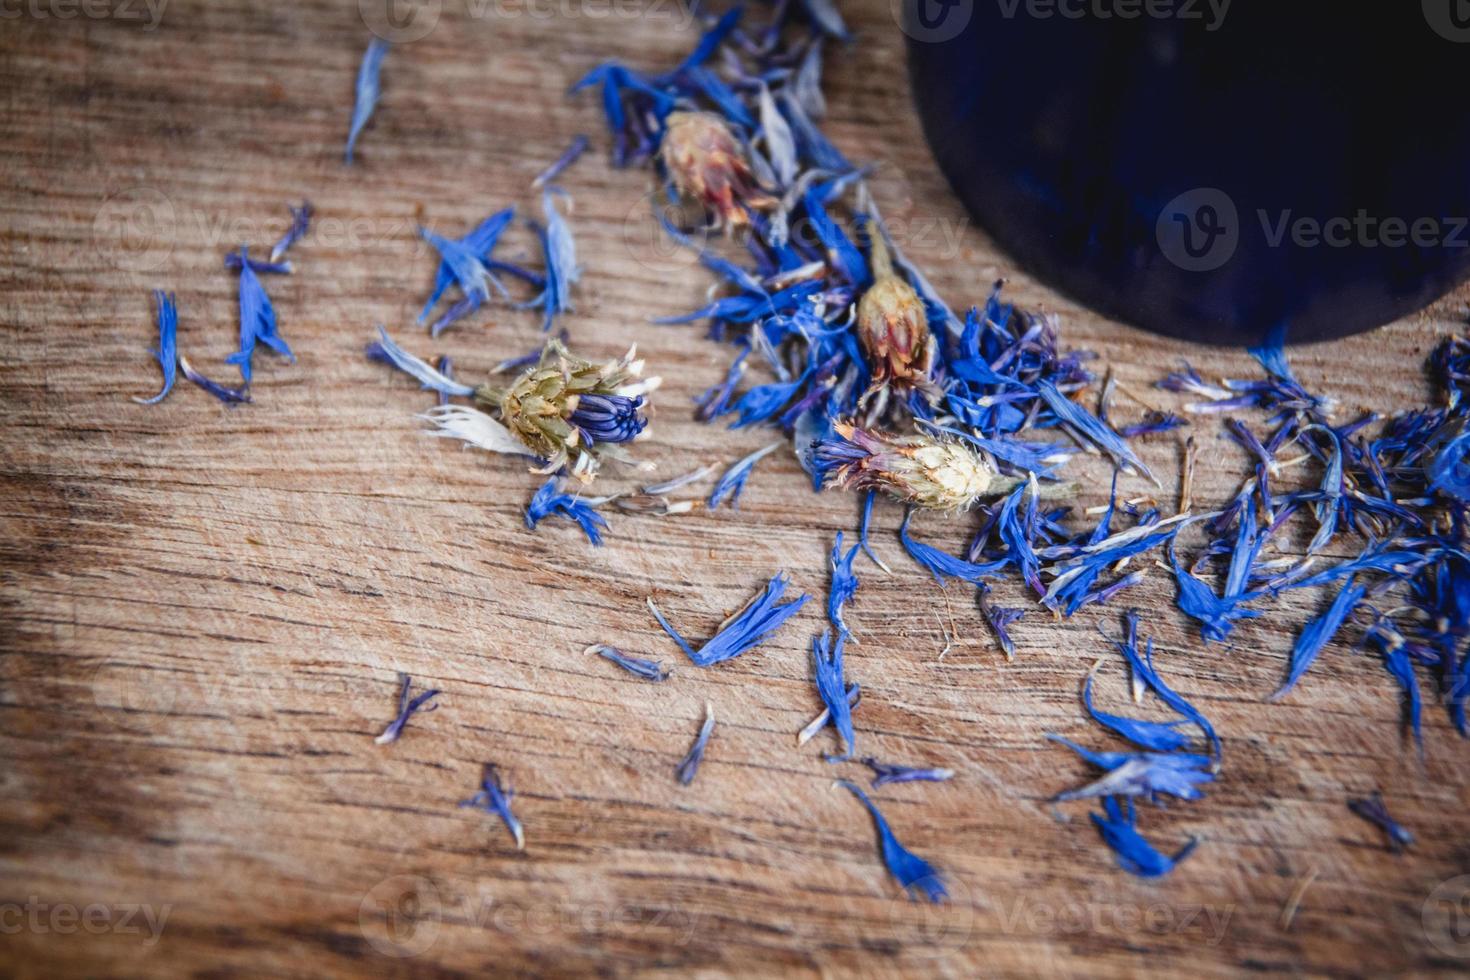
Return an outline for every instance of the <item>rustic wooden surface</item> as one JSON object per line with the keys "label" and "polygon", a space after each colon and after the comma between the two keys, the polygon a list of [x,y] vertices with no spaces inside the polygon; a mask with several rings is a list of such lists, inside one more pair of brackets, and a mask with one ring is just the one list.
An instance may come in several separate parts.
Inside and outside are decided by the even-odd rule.
{"label": "rustic wooden surface", "polygon": [[[952,784],[890,787],[877,794],[903,841],[946,871],[956,901],[934,914],[905,900],[877,860],[869,817],[832,783],[826,736],[798,751],[792,736],[817,710],[806,647],[823,622],[817,601],[761,650],[707,672],[681,665],[671,683],[649,686],[579,652],[593,641],[680,661],[642,607],[648,594],[693,635],[702,635],[779,568],[820,598],[832,535],[856,524],[851,498],[812,494],[787,453],[763,462],[738,511],[670,519],[617,516],[606,548],[594,551],[566,524],[525,531],[520,513],[535,481],[517,465],[422,437],[423,392],[360,355],[378,321],[422,352],[451,352],[468,378],[537,342],[535,316],[495,308],[433,343],[410,327],[434,263],[413,235],[417,220],[454,232],[508,202],[536,208],[529,180],[577,132],[601,134],[595,99],[565,99],[567,83],[605,56],[668,65],[692,36],[673,4],[445,4],[436,29],[388,56],[383,101],[351,171],[339,159],[365,27],[352,3],[171,3],[153,31],[124,19],[23,14],[0,30],[0,339],[0,821],[0,969],[11,976],[434,973],[1122,974],[1146,970],[1360,972],[1465,968],[1433,889],[1470,870],[1467,749],[1431,703],[1422,760],[1398,734],[1399,697],[1373,656],[1334,645],[1297,693],[1273,705],[1290,633],[1321,601],[1305,595],[1209,648],[1178,618],[1165,575],[1134,591],[1169,678],[1212,716],[1226,742],[1225,769],[1203,802],[1144,813],[1147,833],[1166,848],[1198,835],[1200,849],[1168,880],[1140,882],[1117,871],[1079,806],[1045,802],[1086,773],[1045,731],[1102,742],[1080,716],[1078,686],[1113,615],[1023,619],[1014,664],[998,655],[965,587],[940,588],[903,558],[883,509],[878,547],[895,574],[862,567],[848,675],[864,684],[858,746],[887,759],[954,767]],[[883,162],[872,187],[912,253],[954,304],[980,299],[994,277],[1011,276],[1013,299],[1060,312],[1068,341],[1090,348],[1137,392],[1183,355],[1214,376],[1252,369],[1244,355],[1161,341],[1103,320],[1026,278],[967,221],[926,154],[909,102],[900,37],[881,2],[850,11],[862,42],[829,58],[830,134],[852,158]],[[728,363],[699,330],[646,324],[701,300],[708,277],[658,250],[646,223],[647,174],[613,171],[596,151],[565,177],[586,272],[568,327],[579,350],[608,357],[635,341],[665,383],[647,456],[666,474],[738,457],[771,437],[696,424],[688,404]],[[282,230],[285,202],[308,196],[320,212],[292,277],[268,283],[297,364],[258,359],[255,404],[231,412],[184,382],[155,408],[128,400],[156,389],[150,288],[178,291],[181,347],[208,372],[235,346],[235,286],[220,257],[241,241],[264,247]],[[1294,355],[1304,381],[1358,407],[1406,408],[1426,398],[1422,356],[1467,314],[1465,291],[1387,330]],[[456,808],[491,759],[511,772],[528,840],[523,854],[487,814]],[[396,670],[446,692],[396,746],[372,743],[391,711]],[[1379,787],[1420,841],[1397,857],[1343,802]],[[1205,424],[1196,499],[1223,500],[1246,458]],[[690,788],[671,778],[709,700],[720,719],[703,771]],[[1170,435],[1144,447],[1171,501],[1180,443]],[[927,539],[958,547],[966,524],[926,518]],[[1100,502],[1105,467],[1084,462],[1083,506]],[[1110,658],[1101,690],[1119,704],[1122,670]],[[1310,875],[1292,923],[1282,908]]]}

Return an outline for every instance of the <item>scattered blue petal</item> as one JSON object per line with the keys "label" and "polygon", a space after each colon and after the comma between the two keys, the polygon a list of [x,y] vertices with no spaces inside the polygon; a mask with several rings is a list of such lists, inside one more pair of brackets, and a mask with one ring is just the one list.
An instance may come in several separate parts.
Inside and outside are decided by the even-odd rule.
{"label": "scattered blue petal", "polygon": [[875,788],[891,783],[899,783],[920,781],[935,782],[949,781],[954,775],[953,770],[946,768],[918,768],[880,762],[873,757],[866,757],[861,761],[875,773],[871,785]]}
{"label": "scattered blue petal", "polygon": [[847,635],[844,631],[838,631],[834,644],[829,630],[814,638],[812,644],[815,682],[819,694],[830,713],[830,720],[842,740],[844,748],[843,758],[850,756],[854,750],[855,736],[850,708],[846,694],[847,686],[844,675],[843,649]]}
{"label": "scattered blue petal", "polygon": [[709,510],[717,510],[727,499],[733,508],[738,509],[738,502],[747,481],[754,467],[760,460],[783,446],[785,442],[776,442],[746,456],[732,464],[725,472],[712,490],[708,500]]}
{"label": "scattered blue petal", "polygon": [[585,653],[596,653],[632,674],[653,682],[663,682],[672,674],[658,661],[630,656],[611,646],[603,644],[594,644],[586,649]]}
{"label": "scattered blue petal", "polygon": [[1114,851],[1118,864],[1126,871],[1139,877],[1154,878],[1166,875],[1191,853],[1198,842],[1192,839],[1170,858],[1156,849],[1135,830],[1136,815],[1131,800],[1127,804],[1126,817],[1115,798],[1107,798],[1103,800],[1104,814],[1089,814],[1107,846]]}
{"label": "scattered blue petal", "polygon": [[525,513],[525,522],[528,529],[535,530],[540,521],[555,516],[574,522],[580,526],[593,546],[602,546],[601,530],[608,527],[606,520],[594,510],[594,506],[572,495],[559,492],[560,478],[554,476],[539,488],[533,496]]}
{"label": "scattered blue petal", "polygon": [[438,705],[431,705],[425,709],[425,705],[442,692],[437,689],[429,689],[412,698],[409,697],[412,683],[409,674],[399,673],[400,687],[397,716],[375,740],[377,744],[386,744],[398,740],[405,726],[414,713],[422,709],[433,711]]}
{"label": "scattered blue petal", "polygon": [[705,708],[705,719],[694,742],[686,755],[676,768],[676,778],[681,785],[689,785],[695,777],[702,761],[715,724],[715,719],[712,707],[707,701]]}
{"label": "scattered blue petal", "polygon": [[762,592],[750,600],[741,610],[729,617],[716,634],[696,650],[671,626],[649,599],[649,608],[661,626],[697,666],[706,667],[738,656],[758,645],[796,613],[810,597],[806,594],[783,604],[780,599],[788,583],[783,572],[773,577]]}
{"label": "scattered blue petal", "polygon": [[515,841],[518,849],[524,850],[524,835],[522,825],[511,809],[511,802],[514,794],[507,783],[503,785],[497,766],[488,763],[484,766],[481,791],[471,798],[460,802],[459,807],[475,807],[500,817]]}
{"label": "scattered blue petal", "polygon": [[163,372],[163,383],[160,392],[146,399],[134,396],[133,400],[140,404],[150,405],[158,403],[169,394],[175,382],[178,357],[177,346],[177,308],[174,294],[155,289],[154,296],[158,307],[157,320],[159,335],[158,347],[152,351]]}
{"label": "scattered blue petal", "polygon": [[375,36],[369,43],[360,66],[356,81],[354,107],[345,152],[345,163],[350,165],[354,162],[355,148],[359,135],[373,113],[380,94],[379,76],[382,63],[390,47],[388,42]]}
{"label": "scattered blue petal", "polygon": [[932,903],[939,903],[949,896],[938,871],[930,864],[909,851],[897,840],[888,823],[878,808],[861,788],[845,779],[836,782],[853,793],[869,811],[877,829],[882,859],[890,874],[912,895],[917,891]]}

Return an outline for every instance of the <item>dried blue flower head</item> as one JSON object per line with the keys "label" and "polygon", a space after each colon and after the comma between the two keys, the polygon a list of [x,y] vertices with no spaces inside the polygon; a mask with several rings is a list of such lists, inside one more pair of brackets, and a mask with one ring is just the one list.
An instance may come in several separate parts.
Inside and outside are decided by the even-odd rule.
{"label": "dried blue flower head", "polygon": [[729,466],[711,491],[708,500],[709,510],[716,510],[728,499],[732,508],[738,509],[738,502],[747,481],[756,464],[762,459],[781,448],[785,443],[777,441],[742,458]]}
{"label": "dried blue flower head", "polygon": [[682,785],[689,785],[693,780],[703,759],[715,722],[712,705],[706,701],[705,710],[705,719],[694,742],[686,755],[677,766],[675,772],[678,782]]}
{"label": "dried blue flower head", "polygon": [[239,271],[239,331],[240,347],[237,352],[228,356],[226,360],[238,367],[247,386],[251,380],[251,364],[256,343],[263,343],[293,363],[295,358],[285,341],[278,336],[276,317],[268,296],[248,260],[248,249],[242,245],[239,251],[241,265]]}
{"label": "dried blue flower head", "polygon": [[270,263],[278,263],[289,249],[307,233],[314,210],[310,201],[304,200],[299,208],[287,205],[291,215],[291,222],[286,231],[272,248],[270,255]]}
{"label": "dried blue flower head", "polygon": [[524,850],[524,837],[522,825],[511,809],[511,802],[514,795],[507,779],[503,784],[497,765],[485,763],[481,783],[482,789],[471,798],[460,802],[459,807],[477,807],[500,817],[514,838],[518,849]]}
{"label": "dried blue flower head", "polygon": [[955,511],[968,509],[981,498],[1011,488],[1013,481],[999,479],[993,466],[984,457],[960,443],[925,434],[891,436],[862,429],[855,425],[840,422],[833,424],[833,436],[816,447],[815,460],[826,486],[858,491],[878,490],[912,506]]}
{"label": "dried blue flower head", "polygon": [[[599,365],[575,357],[555,338],[544,347],[539,363],[519,376],[507,389],[484,385],[473,389],[478,408],[455,405],[433,407],[423,416],[435,424],[434,435],[455,438],[491,452],[530,455],[545,461],[538,472],[549,473],[566,468],[568,474],[586,483],[594,477],[604,459],[631,462],[632,458],[618,441],[592,441],[576,423],[578,407],[587,396],[614,396],[627,401],[611,403],[642,406],[645,395],[658,386],[658,378],[641,379],[643,363],[632,349],[622,358]],[[439,390],[444,390],[442,381],[430,378],[420,366],[399,364],[396,358],[393,363]],[[587,416],[582,420],[595,424],[603,435],[626,433],[632,426],[625,425],[615,429]],[[450,394],[463,388],[451,383]],[[499,422],[488,412],[498,412]]]}
{"label": "dried blue flower head", "polygon": [[860,760],[873,771],[872,787],[877,788],[890,783],[925,781],[937,782],[950,780],[954,775],[953,770],[946,768],[918,768],[880,762],[872,756]]}
{"label": "dried blue flower head", "polygon": [[1114,851],[1117,862],[1124,870],[1139,877],[1148,878],[1161,877],[1169,873],[1192,852],[1198,842],[1193,838],[1171,857],[1161,853],[1135,830],[1136,815],[1131,798],[1126,804],[1126,814],[1114,797],[1103,799],[1104,814],[1089,814],[1107,846]]}
{"label": "dried blue flower head", "polygon": [[388,42],[375,36],[370,42],[363,57],[356,80],[354,105],[345,152],[345,163],[350,166],[354,161],[355,147],[360,134],[374,112],[380,93],[379,75],[382,63],[390,47]]}
{"label": "dried blue flower head", "polygon": [[377,744],[386,744],[398,740],[405,726],[413,714],[421,709],[431,711],[437,709],[437,704],[424,708],[428,703],[442,692],[437,689],[429,689],[410,699],[411,679],[408,674],[399,673],[400,686],[397,716],[375,740]]}
{"label": "dried blue flower head", "polygon": [[1370,797],[1350,800],[1347,805],[1352,812],[1378,826],[1386,835],[1390,849],[1396,852],[1401,852],[1414,844],[1415,840],[1414,835],[1401,826],[1389,813],[1380,791],[1374,791]]}
{"label": "dried blue flower head", "polygon": [[1095,766],[1108,770],[1107,775],[1085,786],[1057,794],[1053,799],[1057,802],[1086,798],[1171,795],[1188,801],[1203,797],[1195,784],[1214,781],[1214,774],[1207,769],[1211,761],[1207,756],[1189,753],[1104,753],[1092,752],[1062,737],[1050,734],[1048,738],[1067,746]]}
{"label": "dried blue flower head", "polygon": [[941,393],[930,377],[937,354],[937,344],[930,332],[925,307],[912,285],[896,273],[883,235],[870,223],[872,283],[863,293],[857,308],[857,335],[870,368],[870,385],[859,401],[859,407],[868,407],[870,418],[876,418],[884,412],[891,398],[906,399],[912,392],[937,402]]}
{"label": "dried blue flower head", "polygon": [[702,205],[713,217],[716,227],[737,228],[750,223],[750,211],[770,208],[776,202],[758,188],[745,151],[725,121],[718,114],[696,111],[676,111],[668,114],[659,151],[661,160],[674,186],[680,193]]}
{"label": "dried blue flower head", "polygon": [[603,644],[594,644],[584,649],[584,653],[596,653],[630,673],[649,681],[660,682],[667,680],[672,672],[662,667],[662,662],[629,656],[616,648]]}
{"label": "dried blue flower head", "polygon": [[184,355],[178,354],[179,368],[185,378],[227,405],[252,402],[248,387],[232,388],[212,380],[195,370]]}
{"label": "dried blue flower head", "polygon": [[601,443],[628,443],[641,434],[647,425],[647,420],[641,413],[646,401],[642,396],[631,397],[625,395],[588,393],[576,397],[575,405],[567,421],[580,432],[585,445],[592,446]]}
{"label": "dried blue flower head", "polygon": [[697,666],[706,667],[738,656],[758,645],[800,610],[810,597],[805,594],[789,602],[781,603],[780,599],[788,583],[784,573],[777,573],[764,589],[724,622],[714,636],[696,650],[670,625],[650,599],[647,605],[659,624]]}
{"label": "dried blue flower head", "polygon": [[525,513],[525,522],[528,529],[535,530],[540,521],[551,516],[561,517],[579,525],[593,546],[602,546],[601,530],[608,528],[606,520],[594,510],[593,505],[574,496],[559,492],[559,478],[553,476],[534,493]]}
{"label": "dried blue flower head", "polygon": [[156,289],[154,295],[158,310],[157,317],[159,340],[157,348],[152,351],[163,372],[163,383],[160,392],[149,398],[132,397],[135,402],[147,405],[156,404],[169,394],[175,381],[178,357],[177,346],[177,311],[175,295]]}
{"label": "dried blue flower head", "polygon": [[888,823],[878,808],[861,788],[847,780],[838,780],[835,784],[845,788],[856,796],[868,810],[872,817],[878,833],[880,852],[885,865],[889,872],[911,894],[920,893],[932,903],[941,903],[947,896],[947,891],[938,872],[931,864],[909,851],[897,840]]}
{"label": "dried blue flower head", "polygon": [[846,694],[847,686],[844,675],[843,650],[847,634],[842,631],[837,632],[835,644],[829,630],[813,639],[812,647],[815,682],[819,695],[830,713],[831,722],[843,742],[844,753],[843,758],[850,756],[854,750],[855,736],[850,708]]}

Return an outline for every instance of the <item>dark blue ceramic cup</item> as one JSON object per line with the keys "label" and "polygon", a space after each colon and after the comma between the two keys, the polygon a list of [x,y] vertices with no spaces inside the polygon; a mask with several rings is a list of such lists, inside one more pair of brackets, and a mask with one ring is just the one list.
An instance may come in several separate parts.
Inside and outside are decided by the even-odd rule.
{"label": "dark blue ceramic cup", "polygon": [[1381,3],[1243,0],[893,0],[908,41],[911,80],[925,131],[940,166],[974,217],[1019,263],[1042,279],[1108,315],[1159,333],[1215,344],[1252,344],[1280,324],[1291,341],[1321,340],[1370,329],[1433,302],[1470,272],[1470,0],[1397,0]]}

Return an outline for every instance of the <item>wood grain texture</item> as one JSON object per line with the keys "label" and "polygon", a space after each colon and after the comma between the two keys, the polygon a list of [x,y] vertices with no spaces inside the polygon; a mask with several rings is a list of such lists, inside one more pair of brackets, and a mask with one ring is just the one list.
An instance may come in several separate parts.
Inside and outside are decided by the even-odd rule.
{"label": "wood grain texture", "polygon": [[[1085,773],[1045,732],[1100,742],[1079,715],[1078,686],[1113,618],[1085,612],[1064,623],[1034,611],[1014,628],[1021,655],[1003,661],[965,588],[941,588],[907,563],[891,533],[900,515],[882,510],[878,546],[894,574],[863,568],[847,671],[864,686],[858,745],[883,759],[955,768],[953,783],[885,788],[878,796],[903,841],[947,872],[956,901],[936,913],[906,902],[877,860],[869,817],[830,782],[840,769],[792,737],[817,711],[806,646],[823,619],[817,602],[758,651],[706,672],[682,664],[668,684],[647,685],[579,652],[593,641],[678,660],[641,605],[649,594],[691,635],[702,636],[780,567],[800,590],[826,595],[825,551],[857,518],[851,497],[812,494],[788,453],[763,461],[738,511],[667,519],[616,515],[607,548],[593,552],[567,524],[526,532],[520,513],[536,481],[517,465],[425,439],[415,418],[427,396],[360,355],[375,323],[390,324],[419,351],[450,352],[466,378],[538,342],[535,315],[494,308],[432,343],[409,327],[434,268],[414,225],[454,231],[509,203],[536,208],[529,181],[578,132],[601,133],[595,99],[565,99],[567,84],[603,57],[670,65],[692,37],[673,5],[595,3],[444,5],[436,29],[388,56],[382,104],[350,172],[339,164],[356,66],[368,36],[353,4],[172,1],[154,31],[118,18],[20,16],[0,29],[0,531],[0,970],[12,976],[302,974],[730,974],[1121,975],[1159,969],[1215,976],[1258,970],[1351,974],[1464,969],[1430,893],[1470,868],[1468,749],[1431,706],[1422,759],[1399,735],[1397,692],[1373,656],[1336,645],[1284,704],[1262,703],[1281,680],[1292,631],[1322,600],[1298,595],[1210,648],[1173,612],[1172,585],[1158,573],[1135,591],[1167,676],[1213,718],[1227,744],[1223,775],[1201,802],[1145,814],[1149,835],[1168,848],[1198,835],[1202,846],[1169,880],[1142,883],[1117,871],[1079,806],[1045,802]],[[1155,339],[1099,318],[1025,277],[967,220],[929,159],[908,100],[901,39],[880,1],[851,10],[862,41],[829,58],[830,135],[851,158],[882,162],[872,188],[912,254],[952,303],[976,301],[1003,275],[1015,300],[1059,312],[1068,342],[1090,348],[1135,392],[1184,355],[1212,375],[1251,371],[1246,356]],[[586,273],[567,323],[577,349],[604,358],[635,342],[665,383],[647,456],[665,475],[743,455],[770,436],[696,424],[689,400],[721,376],[729,354],[688,329],[646,323],[700,302],[708,276],[657,249],[646,219],[647,174],[612,170],[599,151],[565,176]],[[298,274],[268,284],[297,364],[258,358],[254,404],[230,412],[185,383],[156,408],[127,399],[156,390],[150,288],[178,291],[181,348],[209,372],[234,348],[235,286],[220,257],[240,241],[266,246],[303,195],[318,205],[318,229],[296,254]],[[1343,411],[1410,408],[1429,395],[1420,364],[1437,337],[1464,324],[1466,291],[1374,334],[1294,353],[1304,383],[1339,397]],[[522,854],[487,814],[458,808],[488,760],[511,773],[528,839]],[[1196,499],[1224,500],[1247,463],[1243,453],[1203,423]],[[395,746],[371,741],[391,715],[396,670],[446,692]],[[1380,787],[1420,844],[1396,858],[1343,801]],[[685,789],[671,777],[710,700],[719,720],[702,773]],[[1181,447],[1172,435],[1143,446],[1171,501]],[[969,525],[925,517],[925,539],[957,548]],[[1083,507],[1104,498],[1106,466],[1083,459]],[[1301,879],[1316,873],[1288,929],[1280,913]],[[1101,691],[1119,704],[1122,670],[1110,660]],[[52,913],[95,905],[92,931]],[[136,904],[167,918],[153,936]],[[535,254],[519,229],[510,250]]]}

